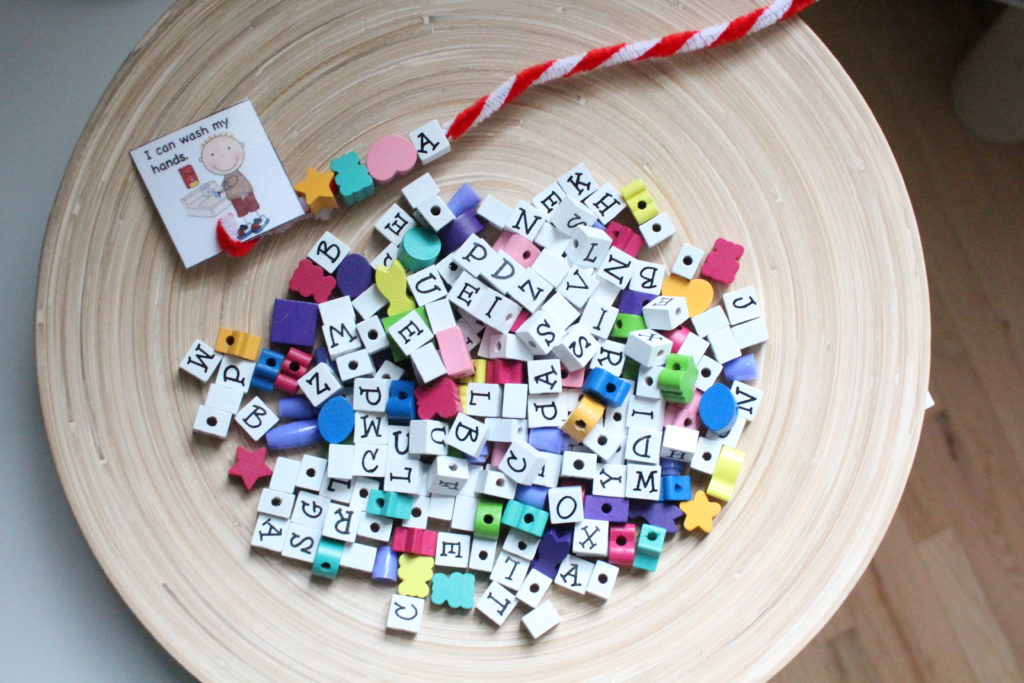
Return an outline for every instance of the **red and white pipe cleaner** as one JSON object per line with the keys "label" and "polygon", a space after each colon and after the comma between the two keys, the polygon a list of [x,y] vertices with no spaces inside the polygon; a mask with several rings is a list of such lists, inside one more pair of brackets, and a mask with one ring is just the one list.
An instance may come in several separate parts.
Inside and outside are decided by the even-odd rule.
{"label": "red and white pipe cleaner", "polygon": [[727,22],[699,30],[690,30],[668,35],[658,39],[651,39],[596,48],[584,53],[536,64],[521,71],[504,82],[489,94],[479,99],[456,116],[445,128],[447,137],[453,141],[478,124],[514,100],[528,88],[553,80],[623,63],[671,56],[719,46],[769,27],[804,10],[818,0],[778,0],[773,3]]}

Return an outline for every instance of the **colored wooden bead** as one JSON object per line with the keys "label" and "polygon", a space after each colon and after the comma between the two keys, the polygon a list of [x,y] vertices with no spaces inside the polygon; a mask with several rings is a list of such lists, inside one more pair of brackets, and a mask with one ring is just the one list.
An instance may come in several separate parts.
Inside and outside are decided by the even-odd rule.
{"label": "colored wooden bead", "polygon": [[416,416],[423,420],[436,419],[452,419],[462,411],[462,404],[460,400],[458,387],[450,377],[441,377],[430,384],[416,386],[414,392],[416,404]]}
{"label": "colored wooden bead", "polygon": [[429,595],[430,589],[428,585],[433,576],[434,558],[430,556],[415,555],[403,553],[399,555],[399,564],[397,573],[399,581],[397,589],[398,594],[414,597],[425,598]]}
{"label": "colored wooden bead", "polygon": [[740,244],[731,242],[719,237],[715,242],[712,250],[707,256],[701,271],[701,277],[725,284],[732,284],[739,267],[739,260],[745,250]]}
{"label": "colored wooden bead", "polygon": [[416,308],[416,302],[407,294],[407,279],[405,267],[400,261],[396,261],[388,267],[378,267],[375,272],[375,283],[378,289],[389,302],[386,315],[392,316],[408,312]]}
{"label": "colored wooden bead", "polygon": [[342,396],[335,396],[325,401],[316,417],[317,428],[322,438],[330,444],[340,444],[351,436],[354,426],[354,412],[349,400]]}
{"label": "colored wooden bead", "polygon": [[377,548],[371,575],[372,580],[379,583],[396,583],[398,580],[398,561],[399,555],[388,545],[384,545]]}
{"label": "colored wooden bead", "polygon": [[408,271],[416,271],[426,267],[436,262],[440,254],[441,248],[441,241],[439,236],[430,229],[419,226],[415,226],[406,232],[402,239],[401,247],[398,258]]}
{"label": "colored wooden bead", "polygon": [[633,257],[637,256],[644,246],[644,240],[642,236],[628,227],[615,221],[612,221],[607,224],[606,232],[612,239],[612,246],[617,248]]}
{"label": "colored wooden bead", "polygon": [[468,211],[475,211],[481,202],[481,198],[477,192],[467,183],[460,186],[452,195],[448,201],[448,207],[456,217]]}
{"label": "colored wooden bead", "polygon": [[337,286],[342,295],[355,299],[370,287],[374,280],[374,269],[362,255],[355,253],[351,253],[343,258],[335,273]]}
{"label": "colored wooden bead", "polygon": [[286,354],[281,364],[280,371],[275,379],[274,388],[294,396],[298,390],[298,382],[307,372],[312,362],[312,355],[301,350],[293,347]]}
{"label": "colored wooden bead", "polygon": [[311,298],[318,304],[329,300],[335,288],[336,282],[335,278],[329,275],[319,266],[307,258],[299,262],[289,282],[289,289],[304,297]]}
{"label": "colored wooden bead", "polygon": [[347,205],[352,205],[371,196],[374,191],[374,182],[366,167],[361,163],[358,155],[354,150],[330,161],[330,168],[335,174],[334,181],[343,202]]}
{"label": "colored wooden bead", "polygon": [[308,446],[318,443],[322,440],[316,420],[300,420],[278,425],[267,431],[265,437],[268,450],[281,450]]}
{"label": "colored wooden bead", "polygon": [[710,480],[707,490],[708,495],[727,503],[731,499],[745,456],[744,452],[729,446],[722,446],[711,480]]}
{"label": "colored wooden bead", "polygon": [[366,513],[401,520],[410,519],[413,503],[413,496],[393,491],[374,490],[370,492],[366,502]]}
{"label": "colored wooden bead", "polygon": [[471,572],[453,572],[449,574],[438,573],[434,574],[431,586],[431,603],[437,606],[447,606],[456,609],[471,609],[473,606],[475,590],[475,575]]}
{"label": "colored wooden bead", "polygon": [[617,315],[609,337],[611,339],[627,339],[630,333],[647,329],[642,316],[640,315],[621,313]]}
{"label": "colored wooden bead", "polygon": [[542,250],[537,247],[533,242],[518,234],[514,233],[506,233],[508,236],[499,249],[496,245],[495,249],[507,254],[524,268],[528,268],[534,265]]}
{"label": "colored wooden bead", "polygon": [[610,525],[609,530],[609,537],[608,560],[610,564],[621,567],[629,567],[633,565],[636,547],[636,526],[632,524],[624,524],[620,525]]}
{"label": "colored wooden bead", "polygon": [[679,508],[685,515],[683,526],[686,531],[692,531],[699,528],[706,533],[710,533],[713,528],[713,520],[720,513],[722,506],[718,503],[709,500],[705,491],[699,489],[690,501],[686,501],[679,504]]}
{"label": "colored wooden bead", "polygon": [[736,398],[727,386],[720,384],[714,384],[707,390],[703,394],[699,409],[700,418],[704,426],[711,432],[721,435],[727,434],[735,422],[738,412]]}
{"label": "colored wooden bead", "polygon": [[487,383],[496,384],[523,384],[526,365],[524,362],[516,360],[498,359],[491,359],[486,362],[486,371]]}
{"label": "colored wooden bead", "polygon": [[408,138],[395,135],[388,135],[377,139],[369,147],[366,156],[366,169],[373,180],[380,184],[390,183],[396,176],[404,175],[414,168],[418,159],[415,148]]}
{"label": "colored wooden bead", "polygon": [[239,357],[251,361],[256,361],[260,351],[261,338],[242,331],[225,328],[220,328],[215,343],[214,348],[217,353]]}
{"label": "colored wooden bead", "polygon": [[662,395],[666,401],[677,403],[688,403],[693,399],[694,388],[697,378],[697,366],[690,357],[677,354],[669,354],[665,367],[658,375],[657,383]]}
{"label": "colored wooden bead", "polygon": [[540,537],[546,528],[549,517],[548,512],[533,506],[527,505],[517,500],[511,500],[505,503],[501,519],[502,524],[534,536]]}
{"label": "colored wooden bead", "polygon": [[465,343],[465,338],[460,328],[454,326],[435,332],[435,336],[438,346],[438,350],[448,376],[454,378],[467,377],[473,375],[475,371],[471,357]]}
{"label": "colored wooden bead", "polygon": [[261,352],[256,364],[251,382],[251,387],[261,391],[271,391],[274,387],[274,383],[280,371],[280,367],[284,361],[284,355],[278,352],[267,349],[263,349]]}
{"label": "colored wooden bead", "polygon": [[453,220],[438,233],[441,243],[441,255],[446,256],[456,251],[472,236],[482,232],[485,226],[477,217],[474,211],[470,209],[458,214]]}
{"label": "colored wooden bead", "polygon": [[270,342],[285,345],[312,348],[316,341],[317,325],[319,311],[316,303],[283,299],[275,299],[271,321]]}
{"label": "colored wooden bead", "polygon": [[[626,290],[621,293],[617,306],[619,313],[642,316],[643,312],[643,307],[656,298],[656,295],[651,293],[632,290]],[[648,326],[645,320],[645,327]]]}
{"label": "colored wooden bead", "polygon": [[497,539],[499,535],[503,508],[503,503],[499,500],[488,498],[482,498],[478,500],[475,519],[474,534],[481,537],[491,539]]}
{"label": "colored wooden bead", "polygon": [[562,427],[562,431],[577,442],[582,442],[586,436],[600,421],[604,414],[605,408],[604,404],[589,395],[583,395],[579,402]]}
{"label": "colored wooden bead", "polygon": [[616,377],[606,370],[599,368],[595,368],[588,373],[582,388],[584,392],[606,406],[620,406],[629,396],[631,392],[630,384],[626,381]]}
{"label": "colored wooden bead", "polygon": [[621,192],[622,197],[638,224],[644,223],[655,217],[659,212],[649,192],[641,179],[637,179],[622,187]]}
{"label": "colored wooden bead", "polygon": [[397,553],[413,554],[433,557],[436,551],[438,532],[430,530],[402,526],[394,528],[391,540],[392,549]]}
{"label": "colored wooden bead", "polygon": [[759,373],[755,357],[751,354],[747,354],[726,362],[723,366],[723,372],[725,380],[729,382],[755,380],[759,378]]}
{"label": "colored wooden bead", "polygon": [[557,574],[559,566],[571,550],[573,531],[572,527],[565,527],[559,528],[549,527],[544,533],[538,546],[534,559],[531,563],[531,569],[535,569],[549,578],[554,578]]}
{"label": "colored wooden bead", "polygon": [[328,171],[319,172],[312,168],[307,168],[305,178],[294,185],[294,190],[303,196],[310,213],[315,215],[323,211],[338,207],[338,203],[331,185],[334,174]]}
{"label": "colored wooden bead", "polygon": [[644,523],[637,538],[633,567],[647,571],[655,571],[663,549],[666,532],[664,528],[659,527]]}
{"label": "colored wooden bead", "polygon": [[312,575],[323,578],[332,579],[336,578],[340,568],[341,561],[345,547],[343,543],[327,538],[321,538],[317,546],[316,553],[311,566]]}
{"label": "colored wooden bead", "polygon": [[664,279],[661,293],[666,296],[683,297],[687,300],[688,313],[692,317],[699,315],[709,308],[713,300],[714,289],[708,280],[698,279],[687,280],[675,274]]}
{"label": "colored wooden bead", "polygon": [[260,448],[251,451],[240,446],[236,450],[236,461],[228,471],[229,476],[235,476],[240,479],[247,490],[251,490],[258,480],[271,476],[273,472],[265,463],[267,448]]}
{"label": "colored wooden bead", "polygon": [[417,417],[417,398],[415,393],[418,388],[415,382],[407,380],[392,380],[388,389],[388,397],[385,410],[390,420],[407,423]]}
{"label": "colored wooden bead", "polygon": [[584,499],[584,519],[602,520],[614,523],[624,523],[628,521],[629,513],[629,501],[623,498],[597,495],[590,495]]}

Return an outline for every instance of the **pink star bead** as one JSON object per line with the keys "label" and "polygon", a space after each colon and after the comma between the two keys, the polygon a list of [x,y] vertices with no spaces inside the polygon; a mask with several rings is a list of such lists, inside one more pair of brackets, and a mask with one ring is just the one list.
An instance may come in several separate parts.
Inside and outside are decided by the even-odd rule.
{"label": "pink star bead", "polygon": [[228,476],[236,476],[241,479],[246,489],[250,491],[258,480],[272,475],[273,471],[266,464],[265,460],[267,452],[267,448],[261,448],[254,451],[250,451],[240,446],[236,450],[236,463],[229,469]]}

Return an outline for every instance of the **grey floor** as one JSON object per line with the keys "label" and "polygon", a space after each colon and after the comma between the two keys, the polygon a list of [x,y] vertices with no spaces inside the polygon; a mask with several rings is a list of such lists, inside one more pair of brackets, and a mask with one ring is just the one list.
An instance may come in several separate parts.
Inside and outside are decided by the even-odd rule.
{"label": "grey floor", "polygon": [[38,261],[49,210],[72,149],[91,111],[120,64],[147,29],[170,4],[170,0],[3,0],[0,6],[0,185],[0,344],[6,358],[0,371],[0,430],[4,446],[0,502],[3,550],[0,563],[0,613],[4,614],[0,647],[0,678],[9,681],[37,680],[90,681],[187,680],[189,675],[156,643],[119,598],[90,552],[66,502],[50,456],[39,409],[34,360],[34,308]]}

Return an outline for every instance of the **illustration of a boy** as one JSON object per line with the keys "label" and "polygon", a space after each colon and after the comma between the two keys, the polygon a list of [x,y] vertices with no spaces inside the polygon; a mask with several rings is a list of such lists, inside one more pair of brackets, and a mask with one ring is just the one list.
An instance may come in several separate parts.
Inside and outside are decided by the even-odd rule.
{"label": "illustration of a boy", "polygon": [[[260,206],[255,196],[252,184],[239,170],[245,158],[244,144],[228,133],[213,136],[204,142],[201,151],[201,161],[204,167],[212,173],[223,176],[221,193],[231,202],[240,220],[245,223],[245,216],[259,210]],[[247,227],[243,224],[239,228],[239,237],[249,232],[256,233],[269,222],[265,215],[258,214]]]}

